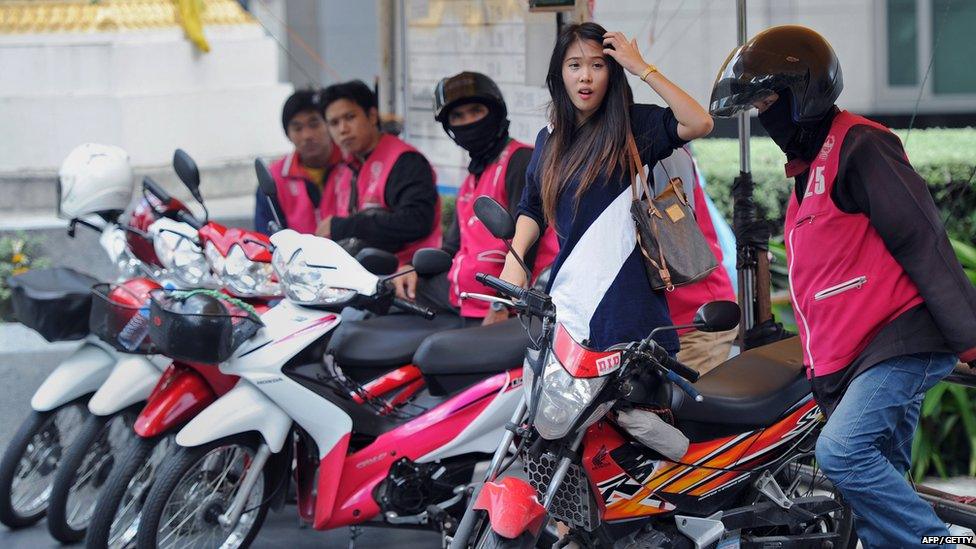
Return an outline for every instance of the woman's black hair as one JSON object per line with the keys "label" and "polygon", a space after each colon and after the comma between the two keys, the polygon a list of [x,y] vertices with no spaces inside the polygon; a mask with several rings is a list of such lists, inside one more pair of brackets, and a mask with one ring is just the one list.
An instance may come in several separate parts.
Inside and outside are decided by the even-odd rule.
{"label": "woman's black hair", "polygon": [[587,22],[568,26],[559,34],[550,61],[546,82],[552,99],[549,108],[549,120],[552,125],[552,134],[547,142],[543,158],[542,189],[543,207],[547,223],[554,223],[556,206],[559,196],[571,176],[578,175],[581,179],[576,195],[577,200],[599,176],[609,176],[618,166],[623,170],[629,169],[627,142],[631,131],[630,120],[630,108],[633,103],[633,95],[622,66],[609,55],[605,56],[606,67],[609,72],[607,90],[603,100],[594,113],[580,123],[577,119],[577,111],[567,91],[561,74],[568,49],[579,41],[593,41],[602,49],[606,29],[597,23]]}
{"label": "woman's black hair", "polygon": [[368,114],[371,108],[378,108],[378,104],[377,97],[367,84],[360,80],[355,80],[327,86],[324,91],[323,110],[336,101],[343,99],[349,100],[357,104]]}

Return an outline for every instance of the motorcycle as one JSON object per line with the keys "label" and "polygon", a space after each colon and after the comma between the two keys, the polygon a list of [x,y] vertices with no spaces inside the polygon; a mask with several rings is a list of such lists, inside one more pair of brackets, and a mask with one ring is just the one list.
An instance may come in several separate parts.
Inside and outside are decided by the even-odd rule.
{"label": "motorcycle", "polygon": [[[413,304],[396,300],[386,280],[364,268],[393,273],[397,262],[390,253],[367,250],[354,259],[333,241],[284,229],[270,237],[275,249],[272,260],[287,299],[261,316],[263,328],[219,367],[221,372],[242,377],[232,390],[194,418],[177,435],[178,451],[163,466],[143,508],[137,540],[138,547],[179,547],[205,542],[225,546],[247,546],[255,537],[269,507],[281,502],[290,472],[296,477],[299,516],[318,530],[366,523],[452,530],[455,522],[449,511],[463,503],[474,466],[492,449],[517,397],[522,375],[511,359],[483,365],[475,377],[453,351],[454,369],[444,365],[449,358],[435,353],[427,358],[432,367],[426,372],[418,350],[417,363],[427,385],[399,407],[361,405],[349,388],[330,360],[322,361],[324,336],[341,320],[336,312],[347,306],[380,311],[394,303],[402,309],[426,316],[429,312]],[[412,263],[422,276],[447,271],[450,259],[439,250],[420,250]],[[514,353],[521,353],[523,336],[514,340]]]}
{"label": "motorcycle", "polygon": [[[32,412],[19,428],[0,460],[0,522],[13,529],[31,526],[47,514],[54,476],[89,416],[86,404],[111,379],[113,372],[123,372],[120,362],[133,362],[130,358],[120,355],[113,346],[102,341],[90,331],[89,317],[92,301],[91,287],[97,280],[69,269],[56,268],[29,272],[12,279],[14,308],[22,322],[40,332],[48,341],[82,339],[82,345],[55,368],[35,392],[31,400]],[[78,225],[98,231],[100,244],[117,267],[120,280],[142,275],[156,276],[161,266],[145,231],[151,223],[160,217],[179,217],[187,208],[177,200],[162,204],[146,194],[123,222],[118,212],[98,212],[98,219],[75,218],[69,222],[68,235],[73,238]],[[155,366],[142,363],[131,367],[145,371],[156,370]],[[100,398],[94,401],[94,410],[103,411],[104,401]]]}
{"label": "motorcycle", "polygon": [[[136,241],[139,245],[152,243],[152,254],[145,255],[160,264],[145,275],[112,284],[97,284],[92,288],[91,331],[118,353],[120,357],[109,375],[88,402],[89,415],[75,440],[67,449],[53,479],[47,519],[48,530],[54,538],[64,543],[74,543],[84,538],[101,489],[132,439],[132,428],[139,412],[172,359],[157,354],[151,341],[145,337],[147,330],[145,316],[150,291],[163,287],[194,287],[214,283],[203,255],[185,244],[196,236],[196,228],[202,225],[189,210],[171,197],[156,183],[147,177],[143,183],[145,198],[157,216]],[[174,210],[174,220],[163,214]]]}
{"label": "motorcycle", "polygon": [[[134,439],[123,453],[119,467],[114,467],[101,489],[86,536],[86,545],[91,548],[130,546],[134,541],[142,506],[162,461],[173,449],[175,432],[197,414],[234,386],[239,378],[221,373],[215,367],[224,351],[218,348],[220,342],[208,342],[212,355],[206,364],[177,358],[166,368],[133,424]],[[219,285],[228,296],[242,300],[259,314],[271,308],[269,301],[279,294],[280,288],[269,272],[271,258],[268,238],[263,234],[227,227],[211,221],[204,224],[194,233],[188,225],[182,227],[161,221],[152,227],[170,250],[191,249],[204,255]],[[195,164],[183,150],[176,150],[174,163],[181,178],[198,200],[199,172]],[[170,358],[183,356],[183,343],[179,335],[163,332],[152,339],[157,352]],[[194,350],[190,355],[198,358],[203,355]]]}
{"label": "motorcycle", "polygon": [[[823,418],[810,394],[795,338],[742,353],[702,377],[673,358],[652,339],[656,330],[645,339],[598,351],[577,343],[560,323],[552,299],[542,291],[517,287],[495,277],[479,274],[477,279],[503,296],[467,296],[473,298],[506,303],[527,321],[541,321],[541,335],[525,354],[523,396],[496,451],[481,488],[472,498],[450,547],[532,547],[544,522],[551,519],[566,525],[559,546],[648,548],[655,547],[845,547],[852,542],[852,512],[816,470],[812,455]],[[648,445],[658,447],[654,439],[639,441],[614,414],[635,406],[656,410],[655,418],[669,415],[691,443],[681,457],[666,457]],[[739,307],[728,301],[703,304],[692,326],[703,331],[725,331],[737,325]],[[514,222],[504,208],[485,196],[475,204],[477,215],[495,236],[508,240],[514,235]],[[513,442],[528,480],[501,475],[513,460],[503,464]],[[648,432],[674,434],[674,426]]]}

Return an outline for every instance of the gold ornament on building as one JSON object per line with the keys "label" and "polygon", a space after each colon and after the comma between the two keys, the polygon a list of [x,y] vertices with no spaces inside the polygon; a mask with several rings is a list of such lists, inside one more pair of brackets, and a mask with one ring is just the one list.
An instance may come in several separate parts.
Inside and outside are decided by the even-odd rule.
{"label": "gold ornament on building", "polygon": [[[149,30],[185,27],[180,15],[179,0],[0,0],[0,34],[51,33],[87,33]],[[201,6],[199,22],[205,27],[215,25],[248,25],[255,24],[253,17],[234,0],[196,0]]]}

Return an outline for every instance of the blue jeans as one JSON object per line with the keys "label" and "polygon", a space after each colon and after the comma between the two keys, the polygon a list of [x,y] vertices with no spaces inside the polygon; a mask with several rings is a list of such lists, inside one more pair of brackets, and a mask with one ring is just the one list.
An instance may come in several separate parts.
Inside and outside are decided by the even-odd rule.
{"label": "blue jeans", "polygon": [[939,353],[924,353],[894,357],[871,367],[852,381],[842,399],[822,430],[816,445],[816,458],[819,466],[854,510],[856,531],[865,549],[884,548],[922,547],[920,539],[928,535],[949,535],[947,528],[930,506],[919,497],[905,477],[911,463],[911,447],[925,393],[950,372],[958,361],[955,355]]}

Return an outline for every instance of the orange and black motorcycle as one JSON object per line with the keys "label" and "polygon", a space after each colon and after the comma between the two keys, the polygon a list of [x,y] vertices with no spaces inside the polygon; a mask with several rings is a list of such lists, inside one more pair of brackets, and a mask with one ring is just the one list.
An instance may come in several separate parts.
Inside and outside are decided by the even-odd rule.
{"label": "orange and black motorcycle", "polygon": [[[651,337],[598,352],[579,344],[558,321],[552,299],[542,291],[520,288],[481,273],[476,278],[506,297],[471,295],[466,297],[503,302],[518,312],[524,322],[541,321],[541,333],[527,353],[524,370],[524,397],[497,449],[480,490],[476,490],[452,540],[451,548],[534,547],[544,526],[553,521],[563,524],[564,538],[556,545],[607,548],[847,547],[852,540],[852,512],[817,469],[812,455],[823,418],[809,391],[796,337],[745,352],[701,377],[669,355]],[[614,420],[616,411],[650,407],[673,420],[674,425],[691,441],[680,459],[669,459],[638,441]],[[736,326],[740,312],[735,302],[712,302],[700,308],[693,327],[703,331],[724,331]],[[482,203],[479,217],[498,238],[510,238],[515,226],[508,214]],[[516,461],[523,463],[524,475],[500,477]],[[512,443],[517,443],[515,456],[509,456]]]}

